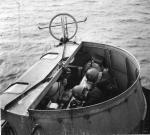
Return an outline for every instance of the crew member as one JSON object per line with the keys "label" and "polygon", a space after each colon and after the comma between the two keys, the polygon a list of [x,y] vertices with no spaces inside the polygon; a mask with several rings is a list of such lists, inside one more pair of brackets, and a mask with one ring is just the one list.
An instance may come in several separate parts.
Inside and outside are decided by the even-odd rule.
{"label": "crew member", "polygon": [[66,108],[72,96],[72,91],[70,90],[66,90],[65,92],[64,90],[64,94],[63,92],[59,105],[60,103],[60,107],[58,107],[62,109]]}
{"label": "crew member", "polygon": [[91,89],[96,88],[97,90],[97,88],[101,90],[103,94],[103,96],[102,100],[106,100],[111,98],[117,95],[118,93],[119,95],[119,92],[116,81],[114,79],[110,74],[108,69],[104,69],[103,72],[97,72],[99,71],[93,68],[92,68],[90,69],[86,72],[87,84],[88,88],[90,84],[90,88],[92,92],[93,90]]}
{"label": "crew member", "polygon": [[96,83],[96,82],[100,76],[99,71],[94,68],[92,68],[88,70],[86,75],[87,79],[87,83],[88,83],[92,86],[88,87],[88,88],[82,85],[78,85],[73,88],[72,90],[72,94],[77,100],[81,101],[83,106],[87,106],[99,103],[100,102],[103,100],[103,95],[101,90],[95,85]]}
{"label": "crew member", "polygon": [[102,73],[102,75],[101,80],[97,82],[97,87],[101,89],[103,92],[105,99],[108,99],[113,97],[117,95],[119,92],[117,84],[115,80],[110,74],[108,69],[104,69]]}
{"label": "crew member", "polygon": [[[85,103],[86,106],[89,105],[95,104],[100,102],[103,101],[103,94],[101,89],[97,87],[97,83],[100,81],[102,76],[102,72],[100,72],[95,68],[91,68],[86,72],[86,76],[88,88],[89,90],[87,91],[89,91],[86,98]],[[90,88],[89,86],[90,84]]]}
{"label": "crew member", "polygon": [[73,87],[72,90],[72,95],[74,99],[71,101],[70,106],[71,108],[75,108],[78,107],[83,106],[84,100],[85,100],[85,96],[86,96],[84,92],[83,94],[83,89],[85,88],[81,85],[77,85]]}
{"label": "crew member", "polygon": [[94,57],[91,57],[91,61],[90,59],[85,65],[83,69],[83,74],[85,74],[86,73],[88,69],[92,68],[96,68],[99,72],[102,72],[104,68],[103,64],[104,62],[104,58],[101,56],[100,55],[98,59]]}
{"label": "crew member", "polygon": [[95,68],[90,68],[86,73],[86,75],[87,83],[91,84],[93,86],[97,84],[101,79],[102,77],[102,72],[100,72]]}

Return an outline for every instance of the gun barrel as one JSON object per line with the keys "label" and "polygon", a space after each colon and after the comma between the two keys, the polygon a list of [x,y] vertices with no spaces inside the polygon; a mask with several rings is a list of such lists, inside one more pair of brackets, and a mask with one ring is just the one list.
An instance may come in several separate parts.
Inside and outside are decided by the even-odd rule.
{"label": "gun barrel", "polygon": [[[86,19],[79,21],[77,21],[77,23],[87,22],[85,21],[87,21],[87,17],[84,18]],[[42,27],[38,26],[39,29],[43,29],[50,28],[48,26]],[[58,25],[53,25],[50,27],[54,27],[61,26],[61,24],[56,24]],[[71,22],[64,25],[69,25],[67,24],[71,25],[69,24],[74,24],[75,22]]]}

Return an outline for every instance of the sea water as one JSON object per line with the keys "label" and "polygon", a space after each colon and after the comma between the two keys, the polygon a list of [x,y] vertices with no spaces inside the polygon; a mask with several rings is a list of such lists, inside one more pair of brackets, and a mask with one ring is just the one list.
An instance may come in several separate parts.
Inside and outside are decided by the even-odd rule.
{"label": "sea water", "polygon": [[32,65],[40,58],[40,56],[53,46],[58,44],[58,42],[50,36],[48,29],[39,30],[37,26],[48,26],[50,21],[55,14],[62,13],[68,13],[75,17],[77,21],[78,20],[82,20],[87,17],[86,23],[80,23],[78,31],[75,38],[72,40],[79,41],[88,41],[102,43],[111,45],[119,47],[125,49],[131,53],[136,57],[140,64],[141,68],[141,73],[142,83],[145,87],[150,88],[150,0],[84,0],[1,0],[0,3],[0,90],[1,92],[17,79],[20,76]]}

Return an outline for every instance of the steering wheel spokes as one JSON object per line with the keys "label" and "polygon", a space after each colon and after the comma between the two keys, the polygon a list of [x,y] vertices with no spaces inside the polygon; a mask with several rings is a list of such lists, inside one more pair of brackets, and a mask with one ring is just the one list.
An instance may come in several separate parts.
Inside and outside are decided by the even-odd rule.
{"label": "steering wheel spokes", "polygon": [[55,39],[60,41],[61,39],[61,42],[66,42],[73,38],[76,35],[78,28],[77,22],[75,18],[69,14],[67,13],[60,13],[62,14],[58,14],[53,17],[50,22],[49,27],[49,31],[50,33]]}

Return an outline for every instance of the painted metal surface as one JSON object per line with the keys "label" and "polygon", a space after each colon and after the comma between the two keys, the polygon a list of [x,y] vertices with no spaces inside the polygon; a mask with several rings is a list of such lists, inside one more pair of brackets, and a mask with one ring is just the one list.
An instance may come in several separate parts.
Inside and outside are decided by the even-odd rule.
{"label": "painted metal surface", "polygon": [[31,115],[31,116],[35,118],[35,123],[39,124],[43,129],[46,135],[47,134],[63,134],[61,135],[70,134],[81,134],[79,135],[86,134],[104,134],[129,133],[134,130],[134,129],[140,122],[143,118],[144,108],[145,105],[141,88],[136,86],[140,84],[138,82],[133,86],[126,92],[113,99],[110,99],[109,101],[88,107],[68,110],[50,111],[40,111],[36,110],[30,111]]}
{"label": "painted metal surface", "polygon": [[[40,126],[41,126],[41,131],[40,129],[41,134],[51,135],[55,134],[62,135],[72,135],[76,134],[77,135],[90,134],[94,135],[105,134],[116,134],[129,133],[133,132],[134,133],[138,133],[140,129],[139,127],[140,123],[144,118],[144,113],[145,115],[146,107],[145,109],[146,104],[139,79],[139,66],[136,60],[132,55],[125,51],[117,48],[103,45],[99,45],[101,47],[107,49],[113,50],[111,55],[111,59],[114,57],[117,61],[119,53],[125,63],[127,58],[129,63],[124,66],[122,65],[121,72],[125,72],[127,74],[131,75],[131,81],[134,80],[134,82],[130,82],[130,87],[119,95],[102,103],[101,103],[87,107],[83,107],[74,109],[62,110],[53,110],[55,111],[30,109],[29,111],[30,115],[34,118],[34,122]],[[90,47],[97,47],[98,45],[90,43]],[[120,59],[120,65],[124,64]],[[110,66],[117,68],[115,64]],[[115,55],[113,52],[120,52]],[[89,43],[86,43],[88,47]],[[129,68],[134,68],[130,70]],[[128,85],[128,80],[126,85]],[[127,75],[127,79],[129,79],[128,77]],[[120,70],[120,68],[117,69]]]}
{"label": "painted metal surface", "polygon": [[[139,74],[139,69],[140,71],[139,65],[135,58],[129,53],[125,51],[118,48],[106,45],[87,42],[82,43],[83,48],[84,46],[83,50],[95,54],[95,53],[100,54],[104,56],[106,54],[108,64],[114,73],[121,80],[120,82],[123,87],[120,91],[124,91],[120,95],[98,104],[90,106],[78,108],[71,109],[51,110],[37,110],[36,107],[41,99],[47,92],[46,88],[41,94],[35,98],[35,100],[24,110],[29,111],[29,116],[23,113],[15,111],[16,106],[12,106],[9,110],[3,110],[2,114],[5,118],[16,131],[18,135],[22,134],[23,135],[27,135],[31,134],[33,129],[36,129],[35,134],[39,133],[41,135],[85,135],[113,134],[132,133],[138,133],[139,128],[136,128],[144,118],[144,113],[145,115],[146,107],[145,109],[146,104],[139,79],[140,75]],[[49,82],[48,87],[56,81],[53,79]],[[36,124],[39,128],[34,128]],[[123,66],[120,69],[119,66]],[[69,63],[69,61],[65,64]],[[131,77],[128,76],[131,75]]]}
{"label": "painted metal surface", "polygon": [[[57,52],[59,56],[55,59],[44,59],[42,58],[35,64],[17,80],[16,84],[19,82],[19,84],[26,82],[25,84],[29,84],[25,90],[23,89],[21,93],[19,92],[20,93],[13,92],[16,90],[11,88],[11,94],[9,90],[5,92],[1,95],[0,99],[4,99],[3,106],[1,106],[1,118],[4,119],[9,122],[9,125],[14,129],[15,129],[17,134],[23,134],[27,135],[32,132],[31,131],[34,125],[32,127],[32,120],[28,114],[28,109],[34,101],[38,99],[40,94],[41,95],[48,92],[45,91],[48,91],[50,86],[47,82],[43,84],[42,82],[48,75],[51,79],[51,83],[55,83],[54,82],[56,78],[53,77],[56,73],[58,77],[62,73],[62,69],[57,68],[57,65],[59,68],[59,63],[62,57],[62,53],[63,51],[62,46],[59,47],[51,49],[51,52]],[[77,44],[73,43],[68,43],[68,50],[66,50],[65,57],[67,57],[66,64],[70,61],[80,47]],[[20,85],[16,85],[17,89],[20,91]],[[58,71],[55,71],[55,67],[56,69]]]}
{"label": "painted metal surface", "polygon": [[[55,66],[59,66],[59,63],[62,57],[63,47],[64,46],[62,46],[55,48],[51,49],[51,52],[56,52],[58,53],[58,57],[55,59],[41,59],[28,70],[19,78],[18,79],[14,84],[14,85],[10,86],[1,96],[0,94],[0,99],[2,103],[1,105],[1,109],[5,109],[7,106],[8,105],[12,103],[12,102],[17,100],[18,98],[22,98],[22,94],[24,98],[25,93],[27,93],[30,89],[34,87],[40,83],[48,76],[53,78],[53,76],[55,73],[52,74],[53,70],[57,67]],[[78,45],[70,43],[68,45],[68,49],[66,50],[65,57],[68,57],[73,54],[78,47]],[[17,88],[21,92],[16,93]],[[14,92],[9,92],[10,90],[8,89],[12,89],[13,91]],[[23,90],[22,87],[25,86],[26,86]],[[15,86],[15,88],[11,88],[14,87]],[[29,94],[25,95],[28,96],[28,95]],[[25,111],[27,111],[26,108]],[[44,87],[43,88],[44,90]],[[22,88],[22,91],[21,90]]]}

